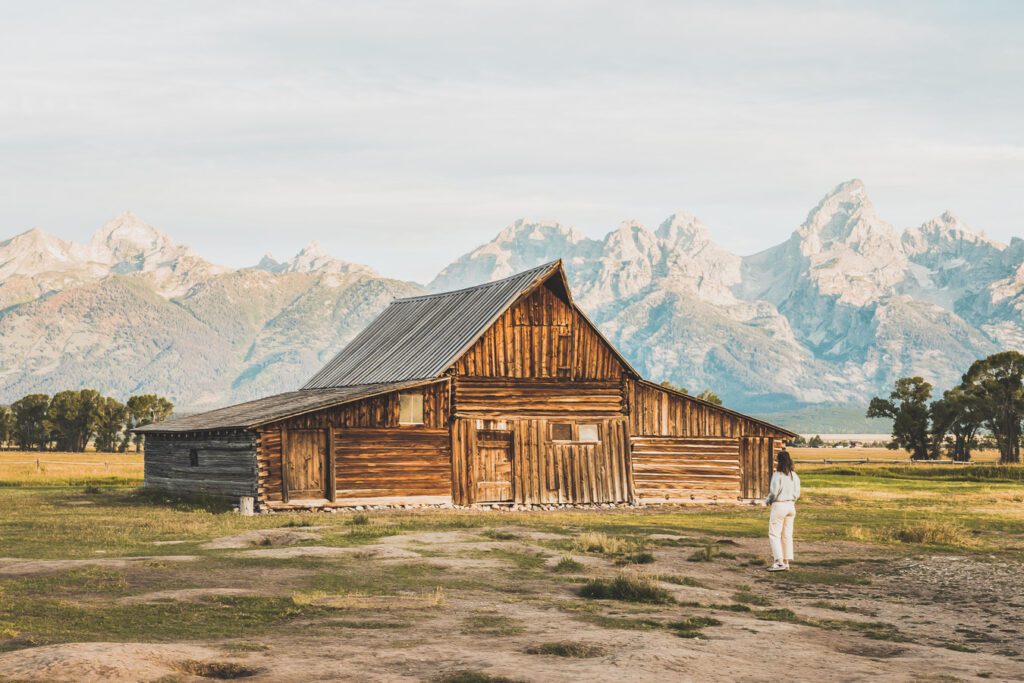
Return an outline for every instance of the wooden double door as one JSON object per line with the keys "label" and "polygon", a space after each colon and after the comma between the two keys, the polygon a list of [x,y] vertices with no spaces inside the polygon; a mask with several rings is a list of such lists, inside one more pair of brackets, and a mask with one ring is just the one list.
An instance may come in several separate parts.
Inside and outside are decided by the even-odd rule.
{"label": "wooden double door", "polygon": [[475,488],[474,502],[510,502],[514,501],[513,478],[514,454],[512,432],[499,430],[477,430],[475,455],[472,460],[475,470],[473,478]]}
{"label": "wooden double door", "polygon": [[323,499],[330,498],[332,470],[330,459],[329,436],[328,431],[323,429],[289,429],[284,432],[283,457],[283,484],[285,500],[306,499]]}

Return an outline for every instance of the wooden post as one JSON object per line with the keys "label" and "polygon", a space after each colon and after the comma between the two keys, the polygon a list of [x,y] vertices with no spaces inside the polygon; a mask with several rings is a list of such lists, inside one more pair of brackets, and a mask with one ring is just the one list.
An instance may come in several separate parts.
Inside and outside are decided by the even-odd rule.
{"label": "wooden post", "polygon": [[254,516],[254,497],[250,496],[241,496],[239,499],[239,513],[243,516]]}

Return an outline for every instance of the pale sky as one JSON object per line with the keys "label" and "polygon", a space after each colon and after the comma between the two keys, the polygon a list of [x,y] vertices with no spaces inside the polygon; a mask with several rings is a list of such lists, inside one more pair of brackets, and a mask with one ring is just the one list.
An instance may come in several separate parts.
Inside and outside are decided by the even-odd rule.
{"label": "pale sky", "polygon": [[215,262],[251,266],[267,251],[285,259],[315,238],[334,256],[371,265],[386,275],[425,281],[454,258],[488,240],[517,217],[558,220],[597,238],[629,218],[653,227],[677,209],[697,214],[721,243],[737,253],[752,253],[784,240],[825,192],[844,179],[861,177],[884,218],[903,229],[952,208],[970,225],[1004,241],[1024,232],[1024,2],[658,2],[630,1],[342,2],[54,2],[0,0],[0,240],[34,226],[82,241],[107,219],[129,209]]}

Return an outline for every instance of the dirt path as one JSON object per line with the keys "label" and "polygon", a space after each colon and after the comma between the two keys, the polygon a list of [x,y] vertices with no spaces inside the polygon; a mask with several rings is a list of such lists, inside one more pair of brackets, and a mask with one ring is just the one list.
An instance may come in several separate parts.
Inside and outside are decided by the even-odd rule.
{"label": "dirt path", "polygon": [[[323,542],[316,531],[255,533],[216,542],[216,570],[197,572],[189,589],[157,590],[146,580],[147,589],[117,599],[121,606],[179,600],[193,605],[217,595],[291,595],[325,572],[336,582],[344,570],[390,577],[434,571],[449,585],[436,601],[404,598],[412,593],[396,583],[381,586],[377,596],[310,594],[306,601],[325,606],[314,618],[268,627],[249,637],[199,642],[70,643],[31,647],[0,653],[0,679],[44,681],[187,681],[222,667],[256,681],[429,681],[450,672],[468,670],[525,681],[887,681],[1024,680],[1020,618],[1024,611],[1024,583],[1021,565],[984,557],[943,554],[911,557],[856,543],[802,544],[800,566],[788,575],[768,575],[756,561],[764,552],[761,540],[732,540],[712,546],[718,551],[709,562],[688,561],[703,541],[663,535],[649,539],[654,562],[621,568],[608,556],[574,553],[582,567],[564,574],[552,570],[565,551],[556,546],[566,537],[508,528],[506,538],[486,537],[476,530],[395,535],[352,548],[302,544]],[[657,584],[673,593],[674,605],[584,600],[577,593],[585,578],[611,578],[621,572],[673,578]],[[592,650],[590,658],[528,653],[546,643],[569,643]],[[5,560],[0,571],[23,575],[30,569],[55,573],[70,566]],[[259,562],[260,585],[242,588],[232,562]],[[699,637],[680,637],[670,624],[696,617],[718,622],[698,628]],[[146,558],[124,558],[118,566],[130,584]],[[179,562],[160,570],[180,575],[191,563]],[[276,547],[252,547],[269,536]]]}

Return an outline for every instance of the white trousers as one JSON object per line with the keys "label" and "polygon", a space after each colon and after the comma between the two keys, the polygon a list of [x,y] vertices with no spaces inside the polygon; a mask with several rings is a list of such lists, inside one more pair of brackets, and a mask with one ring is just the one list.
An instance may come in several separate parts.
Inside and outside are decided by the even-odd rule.
{"label": "white trousers", "polygon": [[794,558],[793,547],[793,530],[796,513],[795,504],[792,500],[786,502],[774,502],[771,506],[769,525],[769,539],[773,557],[776,562],[789,562]]}

